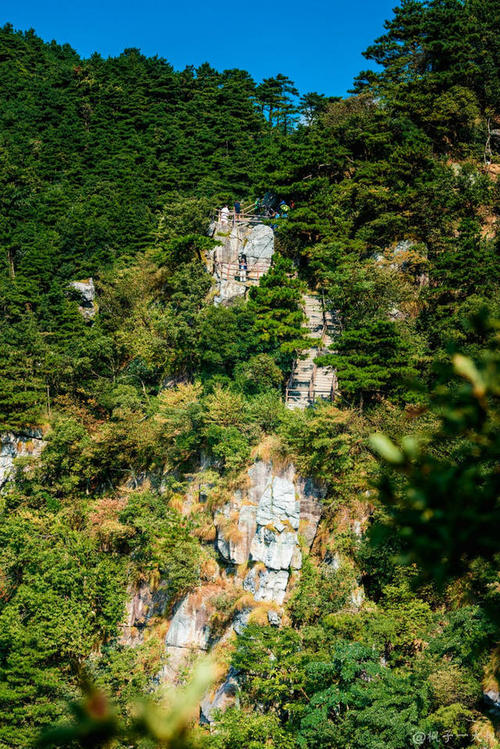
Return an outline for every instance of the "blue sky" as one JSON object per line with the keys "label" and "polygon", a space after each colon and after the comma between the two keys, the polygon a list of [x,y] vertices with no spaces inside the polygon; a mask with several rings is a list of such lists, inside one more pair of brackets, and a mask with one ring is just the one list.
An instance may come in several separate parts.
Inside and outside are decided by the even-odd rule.
{"label": "blue sky", "polygon": [[390,16],[397,0],[282,0],[271,2],[203,2],[195,0],[70,0],[3,0],[0,4],[0,24],[8,22],[21,29],[33,28],[42,39],[67,42],[85,57],[98,50],[103,56],[119,54],[126,47],[139,47],[144,54],[164,56],[177,69],[207,61],[218,69],[239,67],[248,70],[257,80],[283,72],[292,78],[302,93],[314,90],[330,95],[345,95],[358,71],[369,66],[360,53],[383,32],[383,21]]}

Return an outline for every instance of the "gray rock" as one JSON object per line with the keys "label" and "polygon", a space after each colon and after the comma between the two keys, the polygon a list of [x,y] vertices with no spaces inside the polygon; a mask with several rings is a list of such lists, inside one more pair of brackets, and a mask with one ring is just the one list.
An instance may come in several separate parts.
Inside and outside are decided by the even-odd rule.
{"label": "gray rock", "polygon": [[290,565],[293,569],[301,569],[302,565],[302,552],[297,544],[294,549],[291,560]]}
{"label": "gray rock", "polygon": [[0,435],[0,491],[14,476],[14,462],[16,458],[25,457],[31,457],[35,458],[39,457],[46,443],[42,438],[42,434],[41,430],[31,429],[23,432],[22,434],[10,432],[6,432]]}
{"label": "gray rock", "polygon": [[[247,489],[235,492],[231,501],[215,514],[214,520],[217,527],[216,547],[223,558],[232,564],[245,564],[249,560],[262,563],[266,569],[258,572],[251,569],[244,581],[244,588],[253,594],[256,600],[283,601],[290,569],[300,569],[302,565],[302,553],[299,544],[299,535],[305,548],[309,549],[314,539],[321,514],[321,502],[324,492],[311,481],[297,477],[293,465],[277,473],[269,461],[256,461],[248,471],[250,483]],[[227,533],[227,519],[231,519],[231,534]]]}
{"label": "gray rock", "polygon": [[274,233],[271,227],[264,224],[258,224],[252,228],[248,234],[246,242],[244,246],[244,251],[247,257],[249,266],[254,263],[261,263],[264,261],[270,261],[274,253]]}
{"label": "gray rock", "polygon": [[239,706],[238,692],[239,688],[236,669],[231,668],[228,673],[226,679],[213,695],[207,694],[200,703],[200,724],[210,724],[214,722],[216,711],[223,711],[232,705]]}
{"label": "gray rock", "polygon": [[325,490],[317,485],[310,479],[304,479],[299,477],[297,481],[297,491],[300,498],[300,534],[307,549],[310,549],[316,535],[317,529],[322,512],[322,507],[321,503],[325,495]]}
{"label": "gray rock", "polygon": [[275,610],[270,610],[267,615],[269,624],[273,626],[278,626],[278,628],[281,624],[281,617],[278,612],[274,611]]}
{"label": "gray rock", "polygon": [[[239,565],[248,562],[251,544],[256,530],[256,512],[257,508],[253,505],[247,504],[242,504],[241,492],[235,494],[234,501],[226,504],[222,510],[215,515],[215,522],[217,526],[217,547],[219,552],[227,561]],[[226,538],[224,534],[224,525],[223,518],[229,518],[232,513],[238,513],[238,536],[237,540],[231,540]]]}
{"label": "gray rock", "polygon": [[129,591],[130,596],[126,606],[126,618],[123,633],[120,639],[120,643],[127,646],[134,646],[144,641],[144,631],[152,618],[160,616],[164,614],[168,601],[168,596],[165,584],[161,582],[156,590],[152,591],[149,585],[142,583],[137,589]]}
{"label": "gray rock", "polygon": [[292,566],[299,568],[302,562],[301,556],[298,546],[298,537],[297,532],[300,522],[300,502],[296,497],[296,489],[293,481],[295,473],[292,466],[282,475],[274,476],[268,483],[260,498],[257,510],[256,518],[258,526],[250,548],[250,555],[253,560],[263,562],[268,569],[279,570],[285,570]]}
{"label": "gray rock", "polygon": [[272,480],[273,471],[272,464],[266,461],[258,461],[249,468],[248,473],[251,483],[248,492],[249,501],[253,504],[258,505],[261,497]]}
{"label": "gray rock", "polygon": [[244,284],[234,280],[220,280],[217,284],[218,293],[214,298],[214,305],[226,304],[238,298],[244,297],[246,293],[246,288]]}
{"label": "gray rock", "polygon": [[486,704],[488,713],[497,717],[500,716],[500,694],[497,690],[491,689],[483,692],[483,696],[485,704]]}
{"label": "gray rock", "polygon": [[69,286],[78,294],[79,300],[79,310],[85,319],[89,321],[93,319],[97,312],[98,308],[95,300],[96,296],[94,283],[92,278],[84,280],[70,282]]}
{"label": "gray rock", "polygon": [[395,255],[407,252],[418,243],[412,240],[407,239],[399,242],[395,245],[393,251]]}
{"label": "gray rock", "polygon": [[365,596],[363,587],[359,586],[352,591],[350,596],[352,605],[357,609],[361,607],[364,601]]}
{"label": "gray rock", "polygon": [[268,569],[279,570],[285,570],[289,568],[297,545],[297,533],[285,531],[281,533],[277,533],[265,527],[260,526],[252,542],[250,550],[251,559],[254,561],[260,561],[264,563]]}
{"label": "gray rock", "polygon": [[277,571],[269,570],[257,570],[253,567],[247,575],[243,583],[243,588],[252,593],[256,601],[273,601],[281,605],[284,601],[289,574],[288,571],[282,570]]}
{"label": "gray rock", "polygon": [[233,619],[232,626],[237,635],[241,635],[244,630],[248,624],[249,618],[252,610],[249,608],[245,608],[237,613]]}
{"label": "gray rock", "polygon": [[208,624],[209,617],[204,600],[199,601],[196,592],[186,596],[177,608],[170,624],[165,640],[165,644],[167,647],[207,650],[210,638],[210,632]]}
{"label": "gray rock", "polygon": [[287,477],[275,476],[262,495],[259,502],[256,519],[259,525],[273,525],[278,531],[282,531],[286,527],[290,527],[296,530],[299,528],[300,518],[300,503],[296,498],[294,482]]}
{"label": "gray rock", "polygon": [[335,572],[339,570],[341,565],[341,561],[340,557],[338,553],[328,553],[324,559],[324,563],[331,571]]}

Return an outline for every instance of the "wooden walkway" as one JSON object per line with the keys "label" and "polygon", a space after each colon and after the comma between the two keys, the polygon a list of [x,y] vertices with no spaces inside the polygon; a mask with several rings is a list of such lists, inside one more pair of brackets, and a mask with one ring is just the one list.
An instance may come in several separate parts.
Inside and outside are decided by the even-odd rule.
{"label": "wooden walkway", "polygon": [[291,409],[298,408],[302,409],[312,405],[319,400],[332,400],[337,389],[337,380],[334,368],[330,366],[324,367],[319,367],[314,364],[314,359],[331,348],[334,339],[340,331],[340,325],[335,315],[324,309],[323,303],[320,297],[312,295],[304,295],[303,307],[306,317],[306,323],[310,337],[317,340],[317,344],[307,351],[305,357],[295,361],[286,392],[286,406]]}

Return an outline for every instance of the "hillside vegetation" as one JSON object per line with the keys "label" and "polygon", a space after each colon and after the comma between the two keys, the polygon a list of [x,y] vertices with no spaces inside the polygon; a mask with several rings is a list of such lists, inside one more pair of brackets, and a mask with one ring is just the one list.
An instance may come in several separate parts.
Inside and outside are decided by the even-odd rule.
{"label": "hillside vegetation", "polygon": [[[66,727],[47,741],[47,746],[162,746],[154,721],[133,724],[138,699],[157,699],[153,685],[163,659],[161,625],[139,646],[127,647],[120,641],[126,598],[135,583],[164,584],[170,608],[211,576],[216,557],[211,531],[212,515],[240,485],[243,472],[257,457],[290,463],[324,488],[323,513],[316,538],[291,591],[280,628],[254,620],[220,658],[240,672],[240,703],[219,716],[214,731],[193,725],[176,746],[204,749],[359,749],[498,746],[500,598],[498,584],[499,329],[500,101],[500,2],[496,0],[403,0],[365,56],[379,66],[358,76],[347,99],[298,92],[283,73],[257,84],[245,70],[216,71],[207,64],[178,72],[166,61],[128,48],[119,57],[82,59],[70,48],[6,26],[0,32],[0,430],[18,435],[38,427],[47,443],[39,460],[19,459],[16,479],[4,488],[0,501],[0,748],[33,747],[43,731],[62,722]],[[287,219],[277,219],[274,266],[245,299],[217,307],[204,259],[215,243],[206,232],[214,211],[226,203],[255,201],[268,190],[294,206]],[[335,353],[323,357],[337,369],[339,396],[303,411],[288,411],[282,399],[293,361],[308,344],[300,300],[307,289],[320,295],[343,323]],[[82,316],[70,282],[91,278],[96,284],[98,311],[91,323]],[[228,622],[237,603],[220,595],[214,628]],[[209,488],[207,502],[187,503],[193,478]],[[352,585],[363,587],[364,599],[353,606]]]}

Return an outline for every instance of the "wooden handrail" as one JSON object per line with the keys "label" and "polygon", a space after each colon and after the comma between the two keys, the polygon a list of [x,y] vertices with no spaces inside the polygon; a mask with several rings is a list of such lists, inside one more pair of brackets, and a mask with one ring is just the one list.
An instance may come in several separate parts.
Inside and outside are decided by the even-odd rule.
{"label": "wooden handrail", "polygon": [[272,220],[274,217],[267,216],[260,214],[252,214],[244,212],[241,212],[238,214],[233,210],[228,211],[228,213],[223,215],[228,219],[223,222],[222,219],[222,209],[219,209],[217,214],[218,218],[217,223],[226,223],[235,222],[237,223],[248,222],[251,220],[257,219]]}

